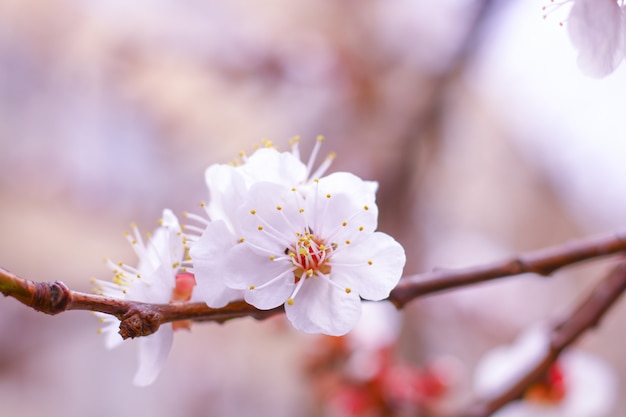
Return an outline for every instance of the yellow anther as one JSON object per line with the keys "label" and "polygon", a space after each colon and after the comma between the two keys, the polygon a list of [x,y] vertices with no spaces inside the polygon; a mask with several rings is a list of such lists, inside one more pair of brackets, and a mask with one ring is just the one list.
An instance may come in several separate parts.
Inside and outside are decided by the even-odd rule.
{"label": "yellow anther", "polygon": [[319,179],[317,178],[316,177],[313,181],[313,182],[318,183],[319,183]]}
{"label": "yellow anther", "polygon": [[272,262],[275,258],[275,256],[274,255],[270,255],[269,258]]}
{"label": "yellow anther", "polygon": [[240,157],[244,157],[245,156],[245,152],[242,150],[241,149],[238,153],[238,154]]}
{"label": "yellow anther", "polygon": [[365,230],[364,229],[363,225],[362,227],[361,225],[358,230],[361,231]]}
{"label": "yellow anther", "polygon": [[199,206],[203,208],[206,207],[206,203],[204,202],[202,202],[198,205],[201,205]]}
{"label": "yellow anther", "polygon": [[239,243],[243,243],[245,240],[242,236],[239,240]]}
{"label": "yellow anther", "polygon": [[249,288],[249,290],[254,290],[255,288],[255,286],[254,285],[250,285]]}
{"label": "yellow anther", "polygon": [[124,236],[128,236],[131,234],[127,231],[124,231],[123,234]]}
{"label": "yellow anther", "polygon": [[364,207],[364,211],[365,209],[366,211],[370,209],[369,208],[366,204]]}
{"label": "yellow anther", "polygon": [[256,210],[252,209],[251,211],[250,209],[250,214],[255,215],[256,214]]}
{"label": "yellow anther", "polygon": [[345,288],[345,292],[348,294],[350,294],[352,290],[349,288]]}
{"label": "yellow anther", "polygon": [[305,255],[309,252],[304,248],[299,248],[298,253],[301,255]]}
{"label": "yellow anther", "polygon": [[313,276],[314,272],[313,269],[310,269],[306,271],[307,277],[309,277]]}
{"label": "yellow anther", "polygon": [[368,265],[372,265],[373,263],[373,261],[371,260],[369,260],[367,261]]}
{"label": "yellow anther", "polygon": [[296,187],[292,187],[291,190],[293,192],[295,192],[297,190]]}
{"label": "yellow anther", "polygon": [[327,194],[326,196],[327,198],[331,198],[331,194]]}
{"label": "yellow anther", "polygon": [[172,268],[176,269],[177,268],[180,266],[180,262],[175,262],[172,264]]}
{"label": "yellow anther", "polygon": [[138,243],[136,239],[133,239],[131,242],[132,245],[136,245]]}
{"label": "yellow anther", "polygon": [[300,210],[299,208],[299,213],[304,213],[304,209],[302,207]]}
{"label": "yellow anther", "polygon": [[319,246],[320,251],[325,251],[326,249],[325,245],[321,244]]}
{"label": "yellow anther", "polygon": [[289,298],[287,301],[288,306],[289,305],[293,305],[294,304],[294,300],[293,298]]}
{"label": "yellow anther", "polygon": [[324,140],[324,136],[320,135],[317,136],[317,141],[319,142],[323,142]]}
{"label": "yellow anther", "polygon": [[101,323],[103,323],[105,321],[104,318],[100,317],[99,319],[98,317],[98,321]]}
{"label": "yellow anther", "polygon": [[282,206],[278,205],[277,207],[276,205],[276,209],[280,211],[281,209],[282,211]]}
{"label": "yellow anther", "polygon": [[301,137],[300,136],[296,136],[290,140],[289,143],[291,145],[293,145],[301,141]]}
{"label": "yellow anther", "polygon": [[348,223],[345,221],[343,221],[342,224],[343,227],[346,227]]}
{"label": "yellow anther", "polygon": [[98,328],[97,330],[97,334],[102,334],[103,330],[104,329]]}
{"label": "yellow anther", "polygon": [[146,237],[149,238],[153,237],[152,236],[152,233],[148,232],[147,234],[146,232]]}
{"label": "yellow anther", "polygon": [[264,230],[263,229],[263,226],[260,225],[256,228],[260,231]]}
{"label": "yellow anther", "polygon": [[158,221],[159,226],[163,226],[164,222],[162,218],[161,217]]}
{"label": "yellow anther", "polygon": [[345,243],[349,245],[351,242],[350,240],[346,240]]}
{"label": "yellow anther", "polygon": [[331,152],[327,155],[327,159],[332,160],[334,160],[336,158],[336,154],[335,152]]}

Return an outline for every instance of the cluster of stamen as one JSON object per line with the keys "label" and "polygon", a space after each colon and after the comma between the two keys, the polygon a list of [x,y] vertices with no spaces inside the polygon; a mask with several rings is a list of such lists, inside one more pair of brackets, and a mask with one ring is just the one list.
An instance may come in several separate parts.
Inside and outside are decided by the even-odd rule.
{"label": "cluster of stamen", "polygon": [[331,267],[325,263],[330,253],[336,246],[335,244],[328,247],[322,242],[316,239],[311,231],[307,231],[303,233],[297,232],[297,240],[292,251],[288,249],[288,254],[292,259],[293,264],[297,268],[294,273],[296,283],[303,277],[308,278],[319,273],[326,275],[330,273]]}

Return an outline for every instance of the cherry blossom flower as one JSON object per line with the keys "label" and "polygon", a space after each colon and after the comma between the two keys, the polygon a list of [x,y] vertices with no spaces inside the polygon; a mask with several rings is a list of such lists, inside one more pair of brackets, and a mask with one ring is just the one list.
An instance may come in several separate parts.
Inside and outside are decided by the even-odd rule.
{"label": "cherry blossom flower", "polygon": [[335,173],[312,181],[301,188],[270,182],[259,182],[251,185],[246,195],[246,200],[236,212],[239,236],[238,243],[228,250],[215,273],[230,288],[244,290],[245,301],[260,309],[272,309],[284,303],[287,317],[296,328],[304,332],[343,335],[352,329],[358,321],[361,313],[361,299],[378,300],[386,298],[399,280],[405,263],[404,249],[393,238],[381,232],[375,232],[377,224],[377,210],[373,185],[349,173]]}
{"label": "cherry blossom flower", "polygon": [[[542,380],[538,381],[527,389],[523,399],[509,404],[494,414],[494,417],[599,417],[609,415],[615,403],[617,391],[616,377],[609,367],[596,356],[573,349],[562,354],[548,371]],[[545,329],[537,327],[523,333],[512,346],[498,347],[487,353],[478,364],[475,376],[475,390],[479,396],[491,397],[508,388],[515,382],[532,366],[545,357],[549,348],[549,334]]]}
{"label": "cherry blossom flower", "polygon": [[[210,199],[205,208],[208,219],[193,215],[187,215],[202,224],[201,228],[185,226],[186,232],[193,231],[199,236],[190,236],[191,242],[190,255],[193,261],[193,268],[198,284],[197,291],[210,307],[221,308],[230,302],[244,297],[243,291],[228,287],[219,276],[223,253],[237,244],[239,237],[237,218],[233,217],[239,208],[246,200],[248,191],[252,185],[261,182],[277,184],[287,187],[299,187],[302,191],[311,185],[311,178],[317,178],[323,175],[330,166],[334,158],[334,153],[328,154],[319,167],[315,168],[315,164],[324,139],[319,135],[306,165],[300,158],[299,136],[291,140],[291,152],[279,152],[270,141],[264,141],[264,147],[257,150],[249,157],[241,153],[242,160],[233,164],[214,164],[206,170],[205,179],[209,192]],[[372,195],[376,190],[377,184],[373,182],[365,182],[370,188]]]}
{"label": "cherry blossom flower", "polygon": [[[108,264],[115,274],[112,282],[97,280],[99,294],[120,299],[154,303],[171,303],[190,301],[195,282],[193,275],[188,273],[181,267],[185,254],[185,239],[176,217],[171,211],[166,209],[163,213],[161,225],[145,244],[136,226],[132,226],[133,232],[125,234],[139,258],[137,268],[122,263],[116,264],[108,260]],[[139,367],[134,379],[136,385],[144,386],[152,383],[158,375],[172,346],[174,328],[188,328],[188,323],[176,322],[162,325],[155,334],[139,338]],[[104,326],[101,330],[106,336],[106,347],[111,348],[118,346],[123,340],[118,333],[120,321],[113,316],[97,313]]]}
{"label": "cherry blossom flower", "polygon": [[624,14],[622,8],[623,2],[614,0],[575,0],[567,22],[568,30],[572,43],[578,51],[578,64],[582,71],[590,76],[599,78],[611,74],[624,57]]}

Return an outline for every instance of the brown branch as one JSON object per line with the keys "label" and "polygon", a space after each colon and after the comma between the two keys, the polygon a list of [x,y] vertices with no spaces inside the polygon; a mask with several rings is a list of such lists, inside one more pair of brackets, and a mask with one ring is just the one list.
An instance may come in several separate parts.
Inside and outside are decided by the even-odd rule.
{"label": "brown branch", "polygon": [[406,303],[418,297],[425,295],[494,279],[526,273],[532,273],[547,276],[559,269],[572,264],[599,257],[618,253],[626,251],[626,233],[618,233],[608,236],[594,237],[529,252],[513,258],[487,264],[464,268],[437,270],[427,273],[419,274],[403,279],[392,292],[389,298],[398,308],[402,308]]}
{"label": "brown branch", "polygon": [[[10,296],[35,310],[50,314],[71,310],[85,310],[96,311],[113,315],[121,320],[120,333],[124,339],[148,335],[155,332],[161,324],[182,320],[207,321],[223,322],[234,318],[250,316],[260,320],[284,312],[283,306],[268,310],[259,310],[243,301],[232,302],[225,307],[217,309],[211,308],[202,303],[166,304],[153,304],[121,300],[78,292],[70,290],[62,282],[44,283],[37,283],[20,278],[0,267],[0,291],[6,296]],[[626,251],[626,234],[620,233],[601,237],[589,238],[572,243],[542,249],[498,262],[466,268],[447,270],[439,270],[406,278],[391,292],[389,299],[397,308],[401,308],[410,301],[418,297],[437,292],[474,284],[485,281],[529,272],[547,276],[558,269],[578,262]]]}
{"label": "brown branch", "polygon": [[573,343],[584,332],[598,325],[603,316],[622,294],[626,289],[626,261],[621,261],[605,279],[598,284],[588,297],[575,308],[572,313],[558,323],[552,328],[550,338],[550,347],[547,354],[511,387],[494,398],[478,401],[470,407],[467,412],[462,415],[465,417],[485,417],[489,416],[510,402],[522,398],[526,389],[532,384],[542,378],[564,349]]}

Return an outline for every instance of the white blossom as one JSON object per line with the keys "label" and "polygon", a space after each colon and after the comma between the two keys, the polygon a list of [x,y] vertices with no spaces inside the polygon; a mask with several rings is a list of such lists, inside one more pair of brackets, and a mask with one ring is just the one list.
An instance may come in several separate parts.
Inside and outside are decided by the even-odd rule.
{"label": "white blossom", "polygon": [[[241,153],[242,160],[236,164],[214,164],[206,170],[205,177],[210,199],[205,206],[208,220],[195,216],[190,216],[203,224],[204,229],[195,229],[199,236],[191,243],[190,254],[193,261],[193,268],[198,284],[197,292],[210,307],[221,308],[230,302],[244,297],[242,290],[230,288],[219,275],[222,267],[222,254],[237,244],[239,237],[237,211],[246,200],[248,191],[252,185],[262,182],[271,183],[288,187],[298,187],[303,190],[310,186],[312,178],[317,178],[323,175],[330,166],[334,157],[333,153],[328,154],[319,167],[314,168],[324,138],[319,135],[306,165],[300,158],[299,137],[291,140],[291,152],[279,152],[270,141],[264,141],[264,147],[257,150],[249,157]],[[378,184],[374,182],[364,182],[371,188],[370,192],[374,193]]]}
{"label": "white blossom", "polygon": [[405,263],[404,249],[393,238],[381,232],[375,232],[378,216],[373,185],[349,173],[335,173],[313,181],[300,189],[270,182],[259,182],[252,185],[246,195],[246,200],[236,213],[239,236],[238,243],[228,250],[216,273],[228,287],[245,291],[245,301],[260,309],[272,309],[284,303],[287,317],[296,328],[305,332],[341,335],[351,330],[359,320],[361,309],[361,299],[378,300],[385,299],[398,282]]}
{"label": "white blossom", "polygon": [[[126,235],[139,259],[137,268],[122,263],[116,264],[108,260],[108,264],[115,273],[112,281],[97,280],[99,294],[119,299],[153,303],[165,303],[186,301],[190,296],[193,285],[193,277],[180,271],[185,252],[185,241],[177,219],[171,211],[166,209],[163,213],[161,224],[145,244],[137,228],[133,225],[133,232]],[[139,367],[134,379],[134,384],[142,386],[151,384],[158,375],[172,346],[174,325],[170,322],[160,326],[157,332],[139,339]],[[101,331],[106,335],[106,347],[111,348],[119,345],[123,340],[118,333],[120,321],[113,316],[97,313],[104,326]]]}

